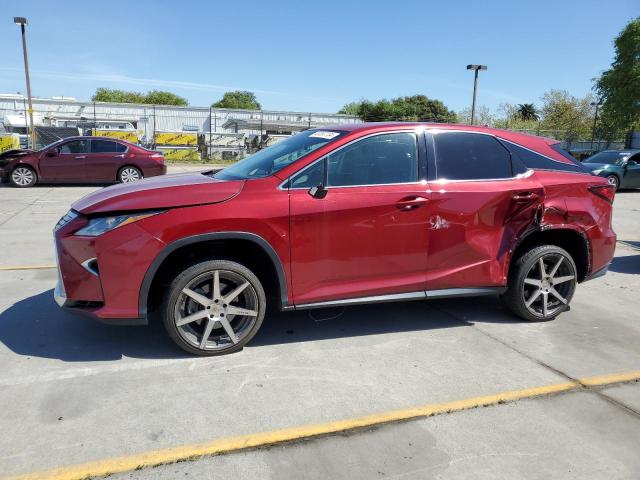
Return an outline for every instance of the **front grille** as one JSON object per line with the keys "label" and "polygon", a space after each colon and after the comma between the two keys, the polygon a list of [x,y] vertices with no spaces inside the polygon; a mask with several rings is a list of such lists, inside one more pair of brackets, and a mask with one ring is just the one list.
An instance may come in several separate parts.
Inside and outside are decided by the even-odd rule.
{"label": "front grille", "polygon": [[54,228],[54,233],[72,220],[78,217],[78,213],[77,213],[73,210],[71,210],[65,214],[57,223]]}

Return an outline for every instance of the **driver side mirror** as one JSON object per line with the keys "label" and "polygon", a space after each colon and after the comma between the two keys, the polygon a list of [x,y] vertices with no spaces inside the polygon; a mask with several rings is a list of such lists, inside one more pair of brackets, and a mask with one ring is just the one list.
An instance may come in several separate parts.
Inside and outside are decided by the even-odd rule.
{"label": "driver side mirror", "polygon": [[319,186],[312,187],[308,190],[308,194],[312,197],[317,199],[321,199],[325,198],[328,192],[328,190],[322,185],[317,185]]}
{"label": "driver side mirror", "polygon": [[634,160],[629,160],[626,164],[626,166],[637,166],[638,164],[638,162]]}
{"label": "driver side mirror", "polygon": [[52,148],[46,152],[46,156],[49,157],[54,157],[59,155],[59,149],[55,148]]}

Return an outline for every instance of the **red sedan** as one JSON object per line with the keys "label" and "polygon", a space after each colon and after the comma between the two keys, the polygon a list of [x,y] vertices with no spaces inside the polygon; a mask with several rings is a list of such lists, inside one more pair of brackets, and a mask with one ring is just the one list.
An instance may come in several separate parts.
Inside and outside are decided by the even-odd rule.
{"label": "red sedan", "polygon": [[115,182],[128,183],[147,177],[162,175],[166,173],[163,154],[120,140],[91,137],[71,137],[60,140],[37,151],[28,151],[16,152],[0,160],[0,177],[4,180],[8,179],[13,186],[23,188],[33,186],[38,183],[111,183]]}
{"label": "red sedan", "polygon": [[148,312],[158,310],[169,334],[180,347],[193,354],[214,355],[238,351],[257,333],[269,302],[282,310],[305,309],[379,302],[484,295],[498,295],[513,313],[528,321],[551,320],[568,309],[577,284],[606,273],[617,242],[611,225],[614,188],[603,178],[593,175],[559,147],[558,141],[493,129],[458,125],[389,123],[357,125],[308,130],[267,148],[223,170],[165,177],[102,189],[79,200],[54,229],[60,276],[54,295],[60,306],[114,323],[146,323]]}

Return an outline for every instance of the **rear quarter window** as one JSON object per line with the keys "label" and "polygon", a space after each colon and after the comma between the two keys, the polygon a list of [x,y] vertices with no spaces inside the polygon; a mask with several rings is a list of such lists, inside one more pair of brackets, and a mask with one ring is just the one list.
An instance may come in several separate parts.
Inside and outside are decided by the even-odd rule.
{"label": "rear quarter window", "polygon": [[572,163],[556,160],[507,140],[502,140],[503,143],[520,162],[525,166],[530,169],[564,171],[580,173],[590,173],[588,169],[581,164],[572,156],[561,148],[557,143],[550,147],[559,153]]}

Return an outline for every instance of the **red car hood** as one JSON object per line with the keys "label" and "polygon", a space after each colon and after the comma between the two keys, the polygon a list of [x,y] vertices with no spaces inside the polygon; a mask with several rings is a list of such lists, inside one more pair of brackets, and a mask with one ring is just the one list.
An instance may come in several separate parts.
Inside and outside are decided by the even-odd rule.
{"label": "red car hood", "polygon": [[159,176],[136,182],[111,186],[89,194],[74,203],[71,208],[81,213],[86,214],[168,208],[222,202],[236,195],[241,191],[244,181],[229,181],[219,180],[200,173],[189,173]]}

